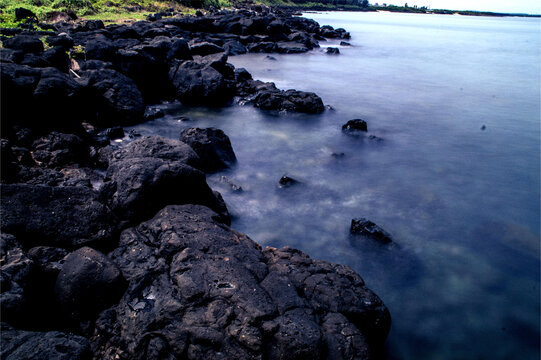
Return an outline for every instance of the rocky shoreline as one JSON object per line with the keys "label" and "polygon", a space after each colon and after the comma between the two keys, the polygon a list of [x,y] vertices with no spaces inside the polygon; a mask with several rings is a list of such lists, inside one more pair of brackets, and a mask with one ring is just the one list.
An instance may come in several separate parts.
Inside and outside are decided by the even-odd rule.
{"label": "rocky shoreline", "polygon": [[250,104],[263,110],[319,113],[325,110],[322,100],[315,93],[277,89],[273,84],[254,80],[246,70],[233,68],[227,57],[248,52],[300,53],[311,50],[327,38],[349,39],[346,30],[320,26],[314,21],[259,7],[251,10],[223,11],[198,16],[163,18],[157,16],[128,25],[105,25],[100,21],[54,23],[54,33],[3,29],[0,53],[2,90],[1,189],[1,220],[0,259],[1,271],[2,359],[34,358],[65,359],[368,359],[380,357],[390,325],[390,313],[380,299],[366,287],[361,277],[348,267],[312,259],[294,248],[262,248],[245,235],[230,228],[230,216],[221,195],[207,185],[205,173],[217,171],[237,162],[228,136],[218,129],[186,129],[177,140],[131,135],[130,143],[121,147],[111,140],[125,136],[121,126],[138,123],[155,116],[150,105],[166,100],[178,100],[187,105],[223,106],[235,102]]}

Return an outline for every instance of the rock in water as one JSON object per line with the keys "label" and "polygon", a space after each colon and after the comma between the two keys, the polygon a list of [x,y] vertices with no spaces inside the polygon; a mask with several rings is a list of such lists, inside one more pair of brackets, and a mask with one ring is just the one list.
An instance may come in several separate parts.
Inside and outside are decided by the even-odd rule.
{"label": "rock in water", "polygon": [[237,161],[229,139],[222,130],[211,127],[203,129],[199,128],[191,128],[183,130],[180,135],[180,140],[189,145],[198,155],[201,159],[202,164],[201,169],[207,172],[215,172],[226,168],[233,164]]}
{"label": "rock in water", "polygon": [[352,219],[350,231],[351,234],[365,236],[373,239],[385,244],[393,242],[391,235],[374,223],[364,218],[355,218],[357,219]]}
{"label": "rock in water", "polygon": [[332,55],[336,55],[340,54],[340,50],[337,48],[333,47],[329,47],[326,49],[326,53]]}
{"label": "rock in water", "polygon": [[289,187],[300,183],[299,181],[287,175],[283,175],[280,179],[279,182],[279,186],[283,188],[284,187]]}
{"label": "rock in water", "polygon": [[342,131],[346,132],[350,132],[359,131],[367,132],[367,122],[361,119],[352,119],[354,120],[349,120],[347,123],[342,126]]}
{"label": "rock in water", "polygon": [[75,321],[86,320],[96,316],[98,312],[115,303],[121,296],[125,288],[125,281],[118,267],[105,255],[89,247],[83,247],[67,256],[56,281],[55,292],[57,300],[61,307],[62,313],[66,315],[69,320]]}

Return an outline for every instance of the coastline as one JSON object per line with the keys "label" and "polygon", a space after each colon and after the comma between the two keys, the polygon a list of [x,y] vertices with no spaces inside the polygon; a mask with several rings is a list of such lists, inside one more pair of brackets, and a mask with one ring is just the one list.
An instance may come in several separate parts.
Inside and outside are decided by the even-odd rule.
{"label": "coastline", "polygon": [[[245,69],[236,69],[226,61],[229,55],[246,52],[302,53],[319,46],[318,38],[349,39],[347,30],[320,26],[315,21],[269,12],[243,10],[200,16],[167,18],[105,27],[101,20],[57,24],[54,33],[2,29],[2,183],[1,187],[2,253],[2,353],[7,359],[41,354],[53,358],[120,358],[187,357],[197,359],[226,355],[231,358],[330,356],[335,359],[347,353],[363,359],[378,358],[390,327],[390,312],[357,274],[346,266],[311,259],[305,254],[290,247],[261,249],[253,240],[229,228],[230,216],[222,197],[207,185],[205,174],[225,168],[236,161],[228,136],[210,127],[179,134],[179,140],[125,134],[121,127],[161,116],[147,105],[174,98],[188,105],[222,106],[236,99],[266,111],[321,113],[325,106],[315,93],[277,89],[274,84],[253,80]],[[121,138],[130,144],[118,147],[113,140]]]}

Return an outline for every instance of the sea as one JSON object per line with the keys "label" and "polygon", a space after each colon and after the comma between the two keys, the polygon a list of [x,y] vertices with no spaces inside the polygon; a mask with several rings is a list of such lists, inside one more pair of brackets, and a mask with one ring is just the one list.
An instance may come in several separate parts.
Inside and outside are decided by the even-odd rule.
{"label": "sea", "polygon": [[[263,246],[290,246],[306,252],[310,257],[348,265],[358,272],[390,309],[393,324],[386,343],[386,359],[540,359],[540,225],[541,18],[386,13],[328,12],[303,14],[323,24],[350,31],[349,46],[334,40],[320,42],[321,47],[300,55],[252,54],[230,57],[230,63],[248,70],[255,79],[274,82],[278,88],[312,91],[321,96],[328,110],[318,115],[265,112],[248,105],[216,109],[185,107],[179,104],[162,105],[167,115],[135,127],[143,135],[158,134],[177,139],[181,130],[188,127],[214,127],[222,129],[230,138],[239,163],[230,169],[206,177],[211,187],[221,192],[232,215],[232,226]],[[392,235],[393,244],[381,244],[370,239],[349,235],[350,224],[353,218],[367,218]],[[367,121],[368,133],[346,134],[341,126],[353,118]],[[284,174],[299,181],[294,186],[280,187],[278,182]],[[326,47],[339,47],[339,55],[326,54]]]}

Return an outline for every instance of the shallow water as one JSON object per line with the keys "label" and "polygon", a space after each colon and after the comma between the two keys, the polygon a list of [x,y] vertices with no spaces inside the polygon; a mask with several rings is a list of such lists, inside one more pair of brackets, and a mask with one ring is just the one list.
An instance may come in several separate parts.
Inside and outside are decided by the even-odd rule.
{"label": "shallow water", "polygon": [[[209,177],[209,184],[222,193],[234,218],[232,227],[247,234],[261,244],[277,247],[287,245],[301,249],[313,257],[346,264],[357,270],[389,307],[394,321],[387,345],[389,359],[539,359],[540,289],[540,131],[541,21],[537,19],[377,13],[306,14],[321,23],[345,28],[352,33],[351,47],[340,47],[340,56],[326,55],[321,48],[301,55],[274,55],[275,61],[260,53],[230,58],[235,67],[244,67],[258,79],[275,82],[279,88],[316,91],[332,109],[321,115],[271,114],[246,106],[217,109],[169,107],[167,116],[137,127],[142,134],[160,134],[177,139],[182,128],[215,126],[224,130],[230,137],[239,163],[232,169]],[[353,217],[367,217],[391,233],[397,246],[383,246],[347,235]],[[369,133],[377,138],[344,135],[340,126],[353,117],[367,120]],[[289,188],[278,188],[278,180],[286,173],[303,183]],[[221,180],[224,175],[244,190],[236,193]],[[321,46],[338,46],[339,41],[329,41]]]}

